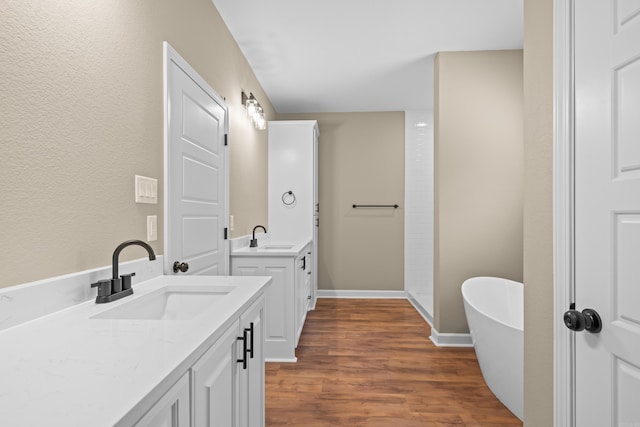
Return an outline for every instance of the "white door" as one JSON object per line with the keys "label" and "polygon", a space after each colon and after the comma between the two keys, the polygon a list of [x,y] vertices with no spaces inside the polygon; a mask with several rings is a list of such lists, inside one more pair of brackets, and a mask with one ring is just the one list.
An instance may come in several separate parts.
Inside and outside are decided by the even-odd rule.
{"label": "white door", "polygon": [[[166,133],[166,166],[165,187],[166,191],[165,274],[226,275],[228,270],[228,244],[225,240],[227,199],[226,184],[226,150],[227,108],[225,103],[210,87],[178,54],[165,43],[166,101],[165,111]],[[174,263],[178,263],[182,270],[173,269]]]}
{"label": "white door", "polygon": [[640,0],[579,0],[574,2],[575,12],[575,233],[575,300],[578,311],[587,308],[597,310],[604,324],[601,333],[577,332],[575,336],[575,367],[576,427],[633,427],[640,426]]}

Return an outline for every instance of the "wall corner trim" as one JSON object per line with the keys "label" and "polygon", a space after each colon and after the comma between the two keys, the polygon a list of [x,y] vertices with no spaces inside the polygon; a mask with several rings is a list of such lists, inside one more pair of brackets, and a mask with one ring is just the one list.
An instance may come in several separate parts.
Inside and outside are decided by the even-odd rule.
{"label": "wall corner trim", "polygon": [[448,333],[439,333],[436,329],[432,327],[430,339],[436,346],[441,347],[473,347],[472,339],[470,334]]}

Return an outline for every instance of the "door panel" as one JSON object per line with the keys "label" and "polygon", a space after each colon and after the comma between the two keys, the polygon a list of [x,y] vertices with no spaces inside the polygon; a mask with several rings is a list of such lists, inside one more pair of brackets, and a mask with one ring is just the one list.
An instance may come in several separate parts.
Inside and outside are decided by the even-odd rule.
{"label": "door panel", "polygon": [[[174,53],[167,66],[167,175],[167,241],[165,245],[166,259],[168,267],[176,261],[189,263],[188,272],[179,274],[214,275],[227,275],[228,261],[228,251],[224,239],[224,228],[226,224],[226,150],[224,145],[226,129],[226,106],[206,83]],[[169,267],[168,275],[174,271]]]}
{"label": "door panel", "polygon": [[640,162],[640,21],[637,17],[640,9],[640,1],[623,1],[581,0],[575,2],[575,239],[575,296],[577,309],[593,308],[602,316],[603,326],[601,333],[578,332],[575,341],[575,366],[576,426],[588,427],[640,425],[639,397],[640,389],[640,261]]}

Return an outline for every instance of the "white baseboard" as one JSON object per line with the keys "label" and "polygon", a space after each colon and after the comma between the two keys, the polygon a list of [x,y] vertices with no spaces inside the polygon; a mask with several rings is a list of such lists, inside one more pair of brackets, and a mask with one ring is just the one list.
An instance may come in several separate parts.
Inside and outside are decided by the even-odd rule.
{"label": "white baseboard", "polygon": [[295,358],[265,358],[265,362],[270,363],[297,363],[297,357],[293,357]]}
{"label": "white baseboard", "polygon": [[358,298],[367,299],[407,299],[406,291],[390,291],[368,290],[317,290],[317,298],[350,298],[354,299]]}
{"label": "white baseboard", "polygon": [[407,298],[408,300],[414,307],[418,312],[430,326],[432,329],[433,327],[433,318],[431,314],[420,304],[413,298],[408,293]]}
{"label": "white baseboard", "polygon": [[430,338],[435,345],[439,347],[473,347],[472,339],[470,334],[444,333],[439,333],[436,329],[432,327],[431,331],[432,331]]}

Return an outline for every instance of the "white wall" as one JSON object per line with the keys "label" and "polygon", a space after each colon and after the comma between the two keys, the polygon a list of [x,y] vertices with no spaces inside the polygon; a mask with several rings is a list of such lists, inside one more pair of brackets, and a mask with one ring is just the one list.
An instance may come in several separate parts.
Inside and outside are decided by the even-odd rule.
{"label": "white wall", "polygon": [[405,255],[404,266],[405,288],[413,302],[418,304],[426,316],[432,319],[433,311],[433,159],[433,111],[405,111]]}

